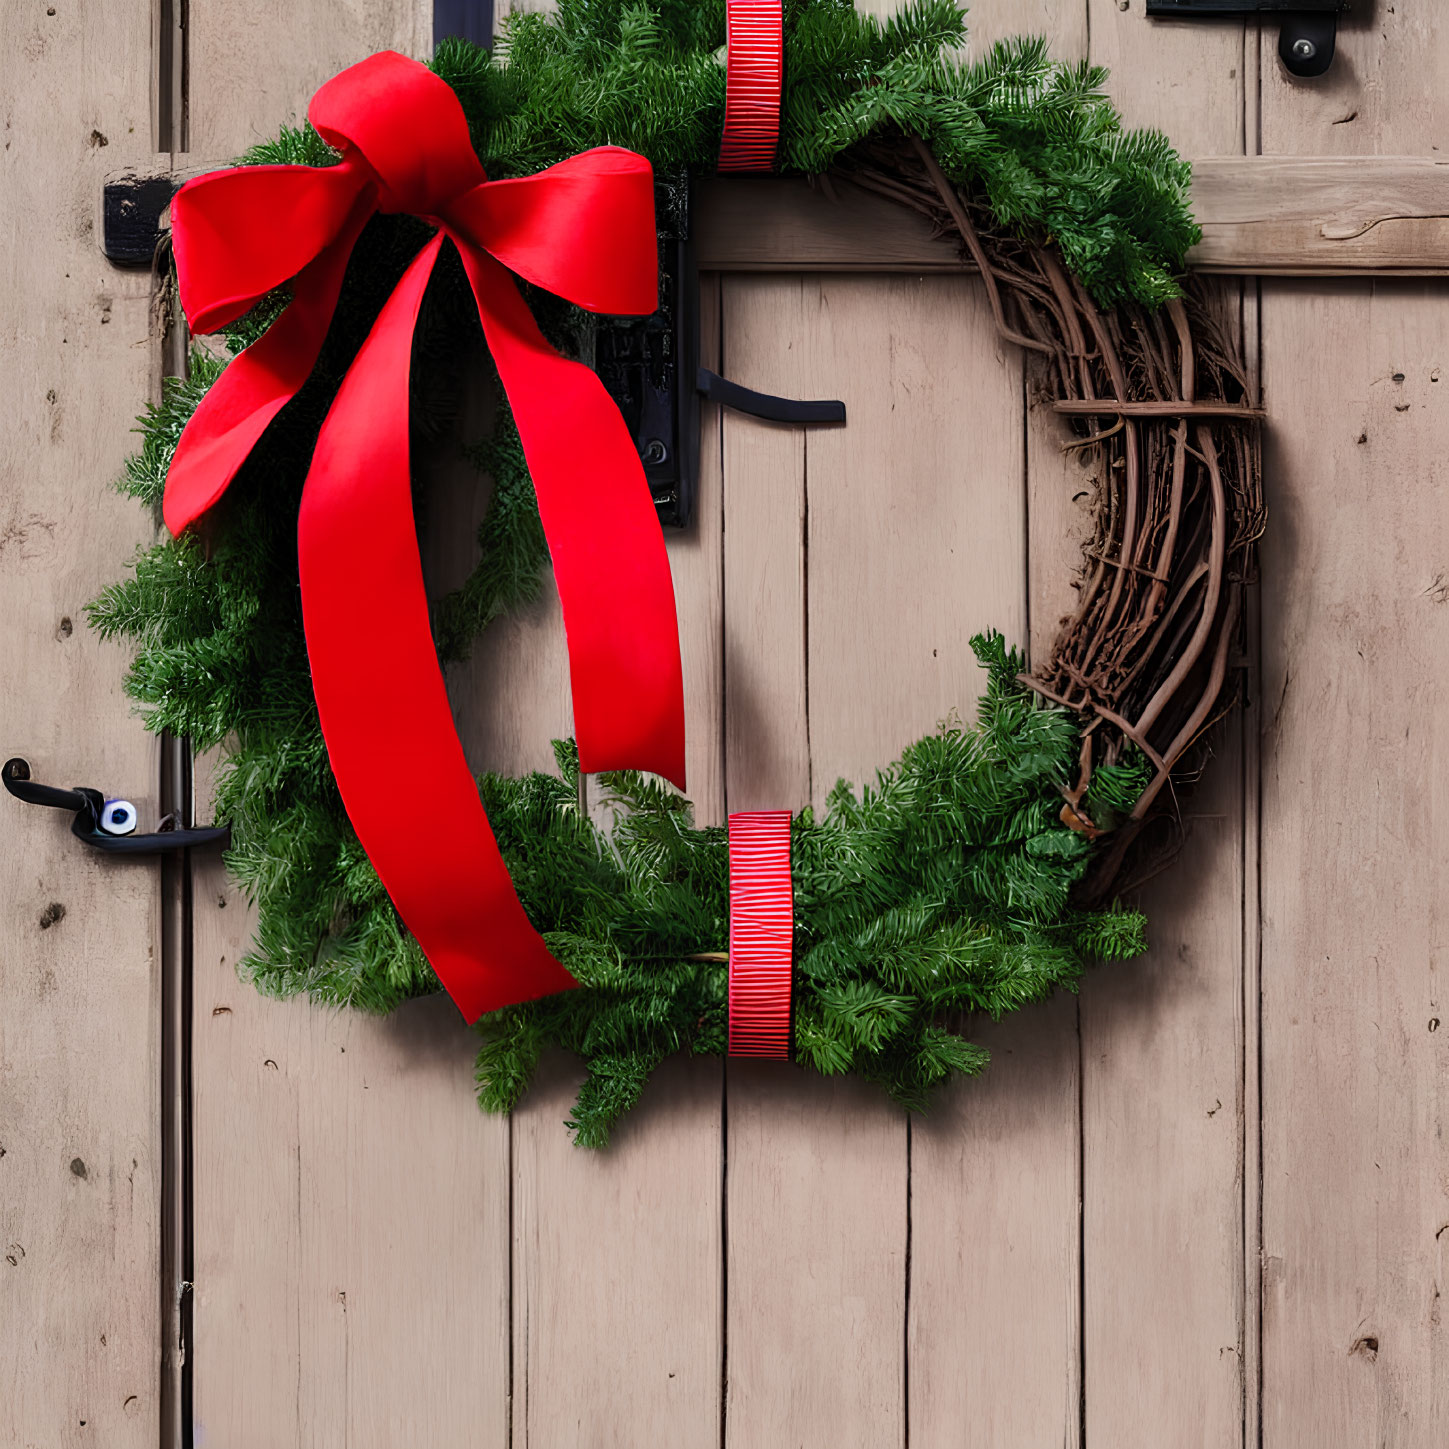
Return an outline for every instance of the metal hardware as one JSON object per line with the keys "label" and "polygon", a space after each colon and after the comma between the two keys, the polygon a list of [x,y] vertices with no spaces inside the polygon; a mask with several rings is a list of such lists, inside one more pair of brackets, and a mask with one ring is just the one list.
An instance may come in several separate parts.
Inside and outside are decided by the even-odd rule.
{"label": "metal hardware", "polygon": [[1220,18],[1253,14],[1281,16],[1279,55],[1286,69],[1295,76],[1311,78],[1323,75],[1331,66],[1336,49],[1337,17],[1348,9],[1350,0],[1174,0],[1147,0],[1146,12],[1149,17],[1168,18]]}
{"label": "metal hardware", "polygon": [[846,422],[846,409],[843,400],[793,400],[755,391],[725,379],[706,368],[700,367],[697,374],[697,389],[700,395],[713,402],[764,420],[803,424],[842,423]]}
{"label": "metal hardware", "polygon": [[119,266],[151,267],[155,258],[157,247],[165,232],[161,225],[161,218],[169,206],[177,184],[170,176],[126,176],[104,183],[102,203],[102,250],[107,259]]}
{"label": "metal hardware", "polygon": [[699,404],[687,383],[698,351],[698,282],[691,235],[690,187],[686,174],[660,174],[655,189],[659,269],[659,310],[645,317],[592,316],[588,329],[593,366],[618,406],[636,446],[662,525],[684,527],[692,518],[697,484]]}
{"label": "metal hardware", "polygon": [[591,322],[592,364],[621,411],[638,450],[662,525],[685,528],[692,520],[697,490],[700,398],[767,420],[800,424],[845,422],[845,405],[837,401],[795,401],[752,391],[699,366],[699,302],[697,264],[691,237],[690,187],[687,175],[661,176],[656,184],[656,215],[659,239],[660,309],[644,318],[595,317]]}
{"label": "metal hardware", "polygon": [[[800,424],[845,422],[845,408],[842,402],[795,402],[740,387],[697,365],[699,353],[699,305],[697,263],[691,237],[691,207],[688,175],[660,175],[655,188],[659,257],[659,310],[645,317],[589,317],[584,329],[585,354],[618,406],[636,446],[660,521],[666,526],[687,527],[692,519],[697,489],[700,397],[766,420]],[[120,265],[151,265],[166,231],[159,225],[177,185],[169,176],[123,178],[105,185],[103,247],[106,257]]]}
{"label": "metal hardware", "polygon": [[153,854],[226,841],[229,837],[229,827],[194,829],[169,828],[164,822],[157,832],[135,835],[135,811],[128,801],[105,798],[99,791],[83,787],[60,789],[33,781],[27,760],[15,756],[0,767],[0,775],[8,792],[24,802],[73,812],[72,832],[87,845],[113,854]]}
{"label": "metal hardware", "polygon": [[460,38],[486,48],[492,46],[494,6],[493,0],[434,0],[433,7],[434,44],[448,38]]}

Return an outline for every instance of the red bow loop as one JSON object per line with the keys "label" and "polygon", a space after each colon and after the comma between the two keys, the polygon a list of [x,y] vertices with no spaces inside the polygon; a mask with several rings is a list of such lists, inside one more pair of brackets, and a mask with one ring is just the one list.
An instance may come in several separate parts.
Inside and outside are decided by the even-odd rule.
{"label": "red bow loop", "polygon": [[[367,167],[346,161],[334,167],[280,166],[238,167],[197,177],[181,186],[172,203],[172,235],[183,308],[193,333],[210,334],[238,319],[274,289],[294,279],[343,233],[350,215],[373,183]],[[257,244],[257,217],[266,216],[269,224],[264,246]]]}
{"label": "red bow loop", "polygon": [[[621,315],[648,315],[658,306],[658,273],[653,200],[653,171],[647,159],[620,147],[594,148],[530,176],[489,182],[456,199],[443,214],[448,226],[465,241],[488,252],[513,273],[590,311]],[[574,245],[560,245],[561,238],[578,238]]]}
{"label": "red bow loop", "polygon": [[[531,177],[489,183],[472,150],[462,106],[446,83],[414,61],[386,52],[345,71],[317,92],[308,115],[343,158],[334,168],[242,167],[198,179],[178,194],[173,226],[184,304],[198,331],[223,326],[289,278],[294,297],[279,319],[221,373],[184,430],[167,477],[166,523],[177,534],[216,503],[270,422],[309,378],[325,338],[353,246],[374,211],[408,212],[433,220],[458,248],[515,418],[538,497],[568,635],[575,732],[584,769],[644,768],[684,783],[683,686],[668,556],[640,461],[620,414],[594,372],[557,354],[541,335],[509,272],[593,310],[646,315],[658,304],[652,173],[646,159],[610,146],[587,152]],[[401,916],[467,1017],[574,985],[528,920],[509,879],[456,734],[432,640],[411,505],[407,401],[413,327],[444,237],[436,236],[413,261],[356,357],[323,425],[300,503],[299,578],[313,687],[333,772],[355,830]],[[399,761],[426,780],[429,819],[399,807],[393,781]]]}

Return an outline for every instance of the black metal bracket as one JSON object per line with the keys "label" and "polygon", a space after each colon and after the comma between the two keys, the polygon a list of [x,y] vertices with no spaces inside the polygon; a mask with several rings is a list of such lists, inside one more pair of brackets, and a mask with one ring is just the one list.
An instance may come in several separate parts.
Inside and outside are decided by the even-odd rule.
{"label": "black metal bracket", "polygon": [[838,401],[795,401],[760,393],[724,379],[698,363],[700,348],[698,271],[691,233],[690,189],[688,175],[659,176],[656,186],[656,213],[659,243],[660,307],[644,318],[594,317],[592,324],[593,366],[618,405],[638,449],[661,523],[676,527],[688,527],[694,512],[698,478],[700,398],[765,420],[804,425],[845,422],[845,404]]}
{"label": "black metal bracket", "polygon": [[72,832],[87,845],[106,852],[124,854],[153,854],[226,841],[229,837],[229,828],[178,829],[165,824],[154,833],[136,834],[136,810],[127,800],[104,797],[98,790],[82,787],[63,789],[34,782],[27,760],[17,757],[7,760],[0,771],[7,792],[27,803],[73,812]]}
{"label": "black metal bracket", "polygon": [[[586,333],[591,355],[587,357],[618,406],[636,446],[661,524],[686,528],[693,516],[698,485],[700,397],[758,418],[801,425],[845,422],[845,406],[839,401],[794,401],[752,391],[698,366],[700,345],[698,272],[692,239],[690,184],[687,174],[660,175],[655,186],[660,285],[658,311],[644,317],[591,316]],[[102,248],[109,261],[124,266],[151,266],[166,232],[160,223],[177,185],[169,176],[129,177],[105,183]],[[461,20],[449,19],[452,35]]]}
{"label": "black metal bracket", "polygon": [[492,0],[433,0],[434,45],[447,38],[457,37],[486,48],[492,47],[494,11]]}
{"label": "black metal bracket", "polygon": [[161,218],[169,206],[178,183],[168,176],[126,176],[104,183],[102,203],[102,250],[107,259],[118,266],[147,267],[152,265],[165,230],[161,225]]}
{"label": "black metal bracket", "polygon": [[1323,75],[1330,67],[1335,56],[1338,16],[1349,8],[1350,0],[1174,0],[1173,0],[1147,0],[1146,13],[1151,18],[1220,18],[1258,14],[1281,16],[1279,55],[1286,69],[1295,76],[1311,78]]}
{"label": "black metal bracket", "polygon": [[638,451],[660,522],[668,526],[686,527],[693,515],[697,487],[699,407],[692,388],[693,368],[699,349],[699,306],[697,273],[691,234],[690,189],[686,174],[659,174],[655,190],[659,272],[659,308],[643,318],[594,315],[589,321],[590,362],[619,408]]}

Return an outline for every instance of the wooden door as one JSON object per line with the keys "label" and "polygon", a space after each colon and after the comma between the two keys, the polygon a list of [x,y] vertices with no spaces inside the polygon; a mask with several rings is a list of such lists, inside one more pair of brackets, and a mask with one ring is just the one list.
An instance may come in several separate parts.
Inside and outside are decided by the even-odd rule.
{"label": "wooden door", "polygon": [[[233,972],[250,934],[246,908],[217,868],[198,862],[188,883],[84,858],[54,818],[7,809],[0,922],[0,1443],[113,1446],[829,1446],[1437,1446],[1449,1435],[1449,1376],[1439,1302],[1449,1244],[1438,850],[1449,838],[1444,792],[1449,516],[1442,501],[1449,294],[1443,282],[1232,282],[1270,413],[1269,531],[1248,711],[1225,729],[1208,784],[1191,799],[1185,857],[1144,893],[1154,948],[1143,961],[1094,973],[1080,993],[982,1030],[994,1067],[913,1122],[865,1091],[767,1064],[670,1063],[606,1155],[572,1149],[561,1124],[578,1073],[557,1060],[511,1121],[479,1115],[469,1095],[474,1040],[444,1000],[419,1002],[383,1022],[262,999]],[[701,815],[818,802],[838,776],[860,780],[978,690],[965,638],[989,625],[1040,649],[1068,604],[1090,482],[969,279],[947,276],[710,274],[703,280],[705,351],[730,377],[762,389],[847,400],[850,426],[808,434],[705,411],[699,522],[670,540],[683,637],[693,797]],[[63,782],[103,783],[158,809],[158,758],[118,689],[124,659],[83,627],[81,607],[149,530],[107,486],[167,358],[148,277],[103,262],[93,221],[102,180],[128,166],[193,171],[223,160],[297,115],[326,76],[382,46],[423,55],[432,40],[428,0],[327,0],[130,8],[5,3],[5,303],[0,366],[10,407],[0,508],[1,745]],[[1148,23],[1141,0],[976,0],[972,41],[1045,30],[1057,54],[1104,62],[1128,120],[1164,127],[1187,155],[1431,153],[1445,143],[1449,15],[1365,0],[1325,81],[1290,82],[1256,23]],[[548,740],[569,730],[568,680],[555,601],[506,623],[448,683],[473,760],[505,769],[548,765]],[[450,525],[424,541],[439,584],[467,569],[476,487],[441,460],[426,479]],[[188,65],[175,67],[172,25],[185,15]]]}

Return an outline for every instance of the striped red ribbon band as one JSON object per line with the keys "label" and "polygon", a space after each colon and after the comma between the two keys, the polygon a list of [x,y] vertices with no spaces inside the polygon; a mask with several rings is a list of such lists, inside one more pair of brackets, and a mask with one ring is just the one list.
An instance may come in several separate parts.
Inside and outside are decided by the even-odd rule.
{"label": "striped red ribbon band", "polygon": [[791,990],[793,943],[793,897],[790,860],[790,811],[731,813],[728,824],[729,894],[730,901],[728,1050],[730,1055],[789,1059],[791,1055]]}
{"label": "striped red ribbon band", "polygon": [[725,119],[718,165],[720,172],[770,170],[773,166],[778,142],[783,66],[783,33],[782,0],[727,0],[727,62]]}

